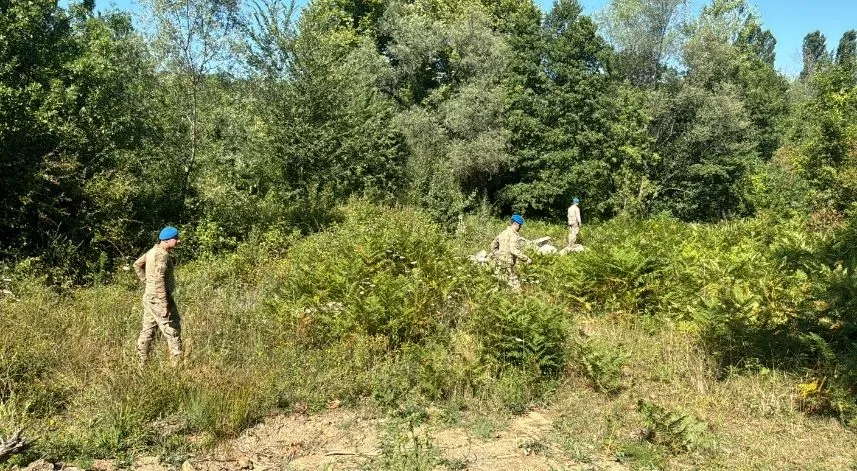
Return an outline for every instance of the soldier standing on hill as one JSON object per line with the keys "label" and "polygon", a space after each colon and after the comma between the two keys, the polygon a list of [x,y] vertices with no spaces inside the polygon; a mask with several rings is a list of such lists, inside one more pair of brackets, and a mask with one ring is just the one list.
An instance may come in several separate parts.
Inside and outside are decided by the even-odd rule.
{"label": "soldier standing on hill", "polygon": [[492,244],[491,251],[496,260],[496,274],[500,280],[505,281],[515,292],[520,291],[521,287],[516,271],[516,266],[519,259],[529,264],[533,261],[523,252],[525,239],[519,235],[519,231],[524,222],[524,220],[522,216],[516,214],[511,217],[511,224],[495,238]]}
{"label": "soldier standing on hill", "polygon": [[579,199],[578,197],[573,197],[572,204],[568,209],[568,213],[567,214],[569,231],[568,242],[568,246],[569,248],[575,245],[576,243],[581,224],[581,217],[580,208],[578,207]]}
{"label": "soldier standing on hill", "polygon": [[137,341],[137,354],[141,364],[146,363],[148,352],[158,329],[166,339],[174,366],[178,363],[182,356],[181,321],[173,295],[175,286],[174,265],[170,257],[170,251],[180,243],[179,232],[176,228],[169,226],[160,231],[159,242],[138,259],[134,264],[136,273],[145,286],[143,297],[143,309],[142,328]]}

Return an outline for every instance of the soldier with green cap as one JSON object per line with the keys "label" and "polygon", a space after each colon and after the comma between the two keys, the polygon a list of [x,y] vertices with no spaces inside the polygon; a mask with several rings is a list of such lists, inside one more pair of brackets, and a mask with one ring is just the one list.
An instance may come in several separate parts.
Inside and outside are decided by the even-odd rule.
{"label": "soldier with green cap", "polygon": [[533,261],[522,251],[526,240],[519,233],[520,228],[524,224],[524,220],[522,216],[516,214],[511,217],[511,224],[495,238],[492,244],[491,251],[496,261],[496,274],[501,281],[505,281],[514,291],[520,291],[521,287],[516,271],[516,266],[519,260],[523,261],[529,264]]}
{"label": "soldier with green cap", "polygon": [[572,204],[568,209],[567,215],[569,232],[568,241],[568,247],[573,247],[576,243],[578,234],[582,223],[580,209],[578,205],[580,201],[578,197],[573,197]]}
{"label": "soldier with green cap", "polygon": [[169,226],[162,229],[159,234],[159,242],[134,262],[135,271],[145,286],[142,303],[143,309],[142,328],[137,341],[137,355],[142,365],[147,359],[149,350],[158,330],[163,334],[167,342],[173,365],[177,364],[181,358],[182,352],[181,329],[181,319],[173,295],[175,287],[174,266],[169,253],[180,243],[179,232],[175,227]]}

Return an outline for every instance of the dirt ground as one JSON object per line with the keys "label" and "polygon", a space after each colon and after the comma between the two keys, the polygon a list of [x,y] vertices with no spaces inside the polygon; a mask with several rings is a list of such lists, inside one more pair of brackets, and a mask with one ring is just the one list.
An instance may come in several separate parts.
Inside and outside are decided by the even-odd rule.
{"label": "dirt ground", "polygon": [[[245,432],[241,437],[225,443],[208,456],[189,463],[194,469],[202,471],[253,469],[258,470],[339,470],[372,469],[383,453],[383,440],[392,440],[387,431],[392,419],[367,418],[354,411],[334,410],[318,416],[291,415],[274,417]],[[617,470],[626,468],[615,462],[581,463],[570,462],[546,440],[553,424],[550,414],[543,411],[532,411],[513,419],[486,438],[477,437],[472,429],[461,427],[440,428],[433,426],[419,426],[405,441],[431,444],[443,464],[435,469],[446,469],[453,467],[475,471],[520,470]],[[405,444],[405,451],[414,449]]]}
{"label": "dirt ground", "polygon": [[[550,411],[534,410],[478,435],[473,427],[422,425],[410,430],[401,419],[367,417],[354,410],[334,409],[319,415],[292,414],[274,416],[247,430],[238,438],[225,442],[207,454],[187,460],[181,467],[183,471],[292,470],[296,471],[378,469],[393,462],[397,469],[408,469],[408,461],[396,455],[403,452],[414,458],[414,443],[423,444],[422,454],[433,453],[436,470],[461,469],[476,471],[525,470],[529,471],[554,470],[622,470],[627,468],[609,459],[584,463],[570,461],[565,454],[548,440],[553,421]],[[164,471],[178,468],[162,464],[157,457],[140,457],[134,462],[133,469],[145,471]],[[106,471],[115,471],[115,463],[108,461],[96,461],[91,468]],[[55,469],[50,463],[36,462],[25,469],[32,471]],[[401,431],[391,435],[390,429]]]}

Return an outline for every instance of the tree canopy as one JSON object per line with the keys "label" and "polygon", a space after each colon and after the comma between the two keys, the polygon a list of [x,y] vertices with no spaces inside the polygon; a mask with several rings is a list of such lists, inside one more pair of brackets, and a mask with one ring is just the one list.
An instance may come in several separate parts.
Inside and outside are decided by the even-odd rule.
{"label": "tree canopy", "polygon": [[91,1],[61,7],[56,1],[4,2],[0,20],[0,100],[1,192],[0,257],[49,268],[56,283],[93,280],[129,259],[162,224],[180,224],[192,233],[192,255],[216,253],[275,226],[310,231],[327,222],[326,209],[354,195],[422,206],[442,222],[481,207],[502,215],[512,211],[560,221],[572,197],[581,197],[588,219],[669,215],[693,222],[759,214],[804,215],[819,211],[847,212],[855,199],[855,32],[845,32],[832,53],[820,31],[804,38],[804,67],[798,78],[784,77],[774,66],[776,39],[745,0],[713,0],[694,16],[683,0],[611,0],[595,18],[586,16],[578,0],[559,0],[545,13],[531,0],[313,0],[300,12],[283,0],[180,1],[148,0],[138,18],[119,11],[95,13]]}

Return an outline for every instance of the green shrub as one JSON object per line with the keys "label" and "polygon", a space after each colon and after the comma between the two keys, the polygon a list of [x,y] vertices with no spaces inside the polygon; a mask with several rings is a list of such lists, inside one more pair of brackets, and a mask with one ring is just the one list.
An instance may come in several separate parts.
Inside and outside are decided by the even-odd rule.
{"label": "green shrub", "polygon": [[653,443],[662,445],[674,452],[684,452],[710,448],[714,442],[708,431],[708,425],[691,415],[675,411],[669,411],[658,405],[641,400],[638,400],[637,409],[641,415],[646,426],[645,435],[647,440]]}
{"label": "green shrub", "polygon": [[617,349],[593,340],[584,339],[577,342],[571,348],[571,360],[582,373],[593,382],[596,389],[609,394],[619,393],[622,387],[622,368],[626,359],[627,355]]}
{"label": "green shrub", "polygon": [[616,454],[616,459],[623,464],[629,465],[631,470],[649,470],[653,471],[657,470],[666,469],[665,464],[665,460],[662,454],[664,451],[662,447],[648,442],[641,442],[637,440],[633,440],[623,444],[621,448]]}
{"label": "green shrub", "polygon": [[537,379],[529,372],[516,369],[508,369],[498,374],[496,381],[489,383],[498,409],[507,411],[515,415],[519,415],[525,413],[529,408],[535,398],[537,390],[535,386]]}
{"label": "green shrub", "polygon": [[367,469],[391,471],[428,471],[433,470],[440,460],[440,453],[432,444],[430,438],[421,435],[415,430],[420,421],[418,416],[411,415],[402,419],[391,420],[386,427],[381,439],[381,456],[367,464]]}
{"label": "green shrub", "polygon": [[[798,357],[801,353],[799,342],[802,333],[798,331],[799,325],[795,316],[798,311],[804,308],[804,290],[782,284],[782,280],[774,278],[764,278],[751,281],[735,281],[731,287],[722,286],[715,296],[704,301],[706,319],[703,336],[708,349],[719,360],[721,367],[742,366],[749,361],[751,364],[760,363],[777,366],[793,366],[800,363]],[[781,355],[787,351],[792,352],[789,357]]]}
{"label": "green shrub", "polygon": [[808,411],[838,416],[846,423],[852,423],[857,407],[854,392],[857,388],[857,376],[850,374],[855,358],[852,347],[857,331],[857,278],[843,262],[850,259],[849,250],[842,247],[842,241],[849,238],[849,228],[829,234],[815,234],[796,230],[793,224],[785,224],[786,228],[773,226],[764,228],[749,226],[753,231],[732,246],[717,263],[711,263],[717,278],[705,288],[698,310],[703,344],[717,359],[722,373],[752,369],[761,366],[795,370],[808,377],[823,379],[824,386],[817,394],[803,402]]}
{"label": "green shrub", "polygon": [[291,248],[289,261],[278,276],[280,282],[267,295],[269,307],[288,322],[303,342],[315,346],[323,345],[350,333],[386,336],[393,346],[420,341],[436,331],[439,326],[456,322],[459,314],[456,305],[462,294],[480,284],[478,278],[486,276],[470,267],[463,267],[450,242],[434,223],[420,213],[385,209],[369,205],[356,205],[345,210],[346,221],[333,230],[302,241]]}
{"label": "green shrub", "polygon": [[580,261],[584,266],[584,283],[589,285],[596,298],[610,308],[631,311],[645,311],[656,304],[653,280],[660,276],[664,266],[664,262],[633,247],[617,246],[602,252],[591,252]]}
{"label": "green shrub", "polygon": [[566,362],[565,345],[569,335],[571,323],[565,311],[531,296],[509,297],[502,294],[493,294],[479,307],[474,319],[474,333],[480,340],[483,354],[487,359],[498,362],[502,366],[521,368],[533,374],[551,376],[559,374],[563,369]]}
{"label": "green shrub", "polygon": [[432,400],[449,400],[457,397],[466,396],[482,386],[486,368],[478,356],[478,346],[474,337],[464,332],[458,332],[450,339],[435,339],[422,346],[412,346],[407,349],[412,362],[418,366],[420,395]]}

